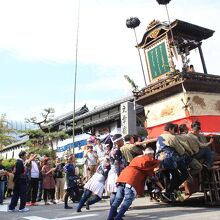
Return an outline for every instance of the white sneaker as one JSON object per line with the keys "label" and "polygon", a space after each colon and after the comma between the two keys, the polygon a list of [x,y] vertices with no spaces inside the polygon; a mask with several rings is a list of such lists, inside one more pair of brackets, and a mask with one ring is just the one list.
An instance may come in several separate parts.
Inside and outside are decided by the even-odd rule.
{"label": "white sneaker", "polygon": [[157,193],[161,191],[157,188],[156,188],[152,190],[152,193]]}
{"label": "white sneaker", "polygon": [[28,212],[29,210],[29,209],[25,207],[26,208],[20,209],[19,208],[19,212]]}

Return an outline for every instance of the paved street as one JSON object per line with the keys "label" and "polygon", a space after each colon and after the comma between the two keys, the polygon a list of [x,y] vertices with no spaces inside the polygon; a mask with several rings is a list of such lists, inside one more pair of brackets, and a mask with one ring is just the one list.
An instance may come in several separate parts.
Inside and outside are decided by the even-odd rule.
{"label": "paved street", "polygon": [[[161,203],[150,202],[148,198],[140,198],[135,200],[133,204],[131,209],[126,213],[126,217],[124,217],[124,220],[131,220],[135,219],[142,220],[146,219],[177,220],[197,220],[195,219],[204,220],[220,220],[220,207],[209,207],[204,205],[201,199],[199,200],[194,198],[185,203],[177,204],[173,205]],[[19,220],[17,219],[26,220],[70,220],[79,219],[102,220],[106,220],[109,208],[109,200],[103,200],[103,201],[91,207],[92,208],[88,211],[84,209],[82,213],[76,213],[76,204],[74,204],[74,208],[71,210],[63,210],[63,204],[52,205],[48,206],[40,205],[36,207],[31,207],[30,212],[24,213],[14,212],[16,213],[7,213],[4,209],[4,207],[6,211],[6,206],[0,206],[0,220]]]}

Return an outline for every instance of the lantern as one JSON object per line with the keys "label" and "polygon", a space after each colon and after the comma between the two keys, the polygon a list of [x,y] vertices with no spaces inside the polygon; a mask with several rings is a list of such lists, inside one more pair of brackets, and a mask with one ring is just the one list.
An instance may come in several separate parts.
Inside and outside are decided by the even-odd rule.
{"label": "lantern", "polygon": [[168,3],[172,0],[157,0],[158,4],[165,5],[170,4]]}
{"label": "lantern", "polygon": [[136,17],[132,17],[126,20],[126,26],[129,28],[133,28],[133,29],[140,25],[140,20]]}

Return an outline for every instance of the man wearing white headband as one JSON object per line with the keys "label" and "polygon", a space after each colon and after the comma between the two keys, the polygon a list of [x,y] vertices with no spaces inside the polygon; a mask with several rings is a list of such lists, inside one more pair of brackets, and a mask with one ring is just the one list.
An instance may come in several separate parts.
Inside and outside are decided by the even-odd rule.
{"label": "man wearing white headband", "polygon": [[121,142],[122,143],[123,142],[122,146],[124,143],[123,138],[121,134],[116,134],[112,137],[114,138],[112,139],[114,144],[118,144],[116,143]]}
{"label": "man wearing white headband", "polygon": [[154,150],[151,148],[150,147],[146,148],[144,151],[143,149],[143,154],[146,155],[150,154],[154,154]]}
{"label": "man wearing white headband", "polygon": [[[146,177],[154,175],[154,169],[158,167],[159,167],[160,162],[159,160],[155,160],[153,156],[154,152],[151,148],[147,148],[144,152],[144,155],[139,156],[134,158],[126,168],[122,170],[117,180],[117,190],[114,201],[113,202],[111,206],[107,220],[121,220],[126,211],[128,210],[136,196],[137,195],[142,196],[144,192],[145,183]],[[119,212],[117,212],[117,208],[121,205]]]}

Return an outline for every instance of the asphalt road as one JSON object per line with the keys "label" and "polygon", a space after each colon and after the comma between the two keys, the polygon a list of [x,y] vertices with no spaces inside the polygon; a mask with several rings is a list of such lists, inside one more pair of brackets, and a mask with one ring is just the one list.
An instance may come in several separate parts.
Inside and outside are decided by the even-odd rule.
{"label": "asphalt road", "polygon": [[[171,220],[218,220],[220,219],[220,207],[211,207],[205,206],[202,199],[193,198],[183,203],[170,204],[162,203],[150,202],[148,198],[140,198],[135,200],[130,210],[126,214],[123,220],[131,220],[135,219],[140,220],[152,219]],[[39,206],[34,207],[30,207],[30,211],[25,213],[16,212],[12,213],[6,212],[7,206],[7,200],[4,206],[0,206],[0,220],[62,220],[86,219],[93,220],[103,220],[107,219],[108,212],[109,208],[109,200],[104,200],[90,207],[90,210],[88,211],[83,208],[81,213],[76,213],[76,205],[78,204],[73,204],[73,209],[69,210],[65,210],[63,207],[63,204],[59,204],[47,206],[44,206],[42,202]]]}

